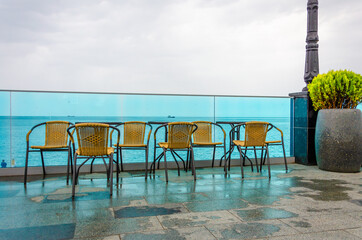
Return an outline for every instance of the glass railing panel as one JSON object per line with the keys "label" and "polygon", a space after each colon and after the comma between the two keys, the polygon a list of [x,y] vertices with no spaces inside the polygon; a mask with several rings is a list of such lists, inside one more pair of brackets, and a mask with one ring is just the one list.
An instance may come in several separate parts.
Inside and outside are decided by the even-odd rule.
{"label": "glass railing panel", "polygon": [[[12,120],[11,125],[12,133],[11,137],[12,153],[11,155],[14,160],[17,167],[22,167],[25,165],[26,143],[26,136],[29,130],[34,126],[42,122],[58,120],[69,121],[73,123],[82,122],[121,121],[120,115],[122,96],[114,94],[88,94],[66,93],[19,92],[12,92]],[[44,152],[45,166],[60,165],[67,165],[67,153],[63,152]],[[45,139],[45,128],[42,126],[34,130],[30,136],[30,145],[44,145]],[[29,153],[29,166],[41,166],[41,159],[39,153]]]}
{"label": "glass railing panel", "polygon": [[[0,150],[9,167],[13,163],[18,167],[23,167],[25,163],[26,143],[26,135],[33,126],[42,122],[57,120],[69,121],[73,123],[80,122],[114,122],[137,121],[153,122],[196,121],[249,121],[254,120],[271,122],[283,131],[287,156],[290,156],[290,98],[228,97],[198,96],[154,95],[97,94],[30,92],[0,92],[1,104],[2,144]],[[44,154],[46,166],[57,165],[67,165],[67,155],[63,152],[50,152]],[[134,151],[123,151],[124,163],[144,162],[144,150]],[[195,160],[211,160],[213,153],[213,148],[195,148]],[[31,135],[31,145],[44,145],[45,128],[37,128]],[[150,140],[149,157],[149,163],[154,159],[154,131],[160,124],[153,124],[153,129]],[[41,166],[40,153],[30,153],[29,166]],[[224,142],[224,133],[217,127],[213,127],[213,141]],[[272,147],[271,152],[271,157],[281,157],[281,147]],[[227,149],[228,151],[230,125],[223,124],[226,134]],[[268,134],[268,139],[272,140],[279,139],[279,132],[275,131]],[[160,129],[157,136],[157,142],[164,141],[165,131]],[[223,148],[217,148],[215,159],[220,159],[224,154]],[[168,154],[166,159],[173,161],[172,155]],[[160,155],[161,149],[157,148],[156,156]],[[233,158],[239,157],[238,153],[234,153]],[[186,153],[182,151],[181,156],[185,157]],[[101,159],[95,163],[102,163]]]}
{"label": "glass railing panel", "polygon": [[[215,110],[216,122],[241,121],[239,122],[256,121],[263,121],[271,123],[283,131],[286,155],[290,157],[290,136],[291,132],[290,119],[290,104],[291,102],[289,98],[253,97],[216,97],[215,102]],[[270,148],[270,157],[283,157],[282,146],[274,146]],[[280,140],[281,136],[279,132],[274,129],[267,134],[267,140]],[[222,124],[228,136],[232,127],[232,124]],[[236,148],[233,152],[232,158],[239,158],[240,156]],[[254,157],[254,152],[249,150],[248,157]],[[242,130],[240,134],[240,139],[243,139],[244,135]],[[229,137],[227,143],[230,144]]]}
{"label": "glass railing panel", "polygon": [[[202,96],[179,96],[157,95],[124,95],[122,103],[122,121],[129,121],[160,122],[175,122],[184,121],[188,122],[197,121],[214,121],[214,97]],[[137,162],[144,162],[144,151],[128,150],[129,151],[122,151],[124,163]],[[162,125],[158,124],[152,124],[153,129],[150,141],[149,162],[153,161],[154,157],[154,145],[155,147],[154,134],[155,130]],[[156,147],[158,142],[165,140],[165,128],[160,128],[157,132]],[[195,153],[195,159],[210,159],[209,155],[205,156],[204,150],[197,150]],[[167,161],[174,161],[171,154],[167,152]],[[180,152],[179,155],[186,160],[186,152]],[[162,151],[162,149],[158,148],[156,150],[156,158]],[[162,163],[165,159],[161,159]]]}
{"label": "glass railing panel", "polygon": [[10,105],[10,92],[6,92],[0,91],[0,163],[1,163],[0,167],[3,168],[7,168],[12,166],[10,151],[11,151],[11,143],[10,139],[11,133],[11,120],[10,116],[11,112]]}

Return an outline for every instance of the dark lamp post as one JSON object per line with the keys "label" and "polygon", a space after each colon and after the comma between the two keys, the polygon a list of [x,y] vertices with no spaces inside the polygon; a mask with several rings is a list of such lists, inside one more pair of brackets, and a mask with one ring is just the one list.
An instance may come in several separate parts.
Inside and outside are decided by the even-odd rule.
{"label": "dark lamp post", "polygon": [[307,22],[306,53],[305,64],[304,81],[306,85],[301,92],[288,94],[292,97],[291,104],[291,154],[294,155],[296,163],[299,163],[307,165],[316,165],[315,146],[315,129],[317,114],[314,110],[308,94],[308,85],[319,72],[318,47],[319,38],[318,37],[318,0],[308,0],[307,5],[308,17]]}

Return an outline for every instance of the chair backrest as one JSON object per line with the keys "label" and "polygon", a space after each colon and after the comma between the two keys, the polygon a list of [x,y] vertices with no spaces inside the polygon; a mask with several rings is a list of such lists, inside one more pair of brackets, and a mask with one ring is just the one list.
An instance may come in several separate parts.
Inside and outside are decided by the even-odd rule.
{"label": "chair backrest", "polygon": [[77,135],[79,151],[80,155],[87,156],[96,156],[107,155],[108,144],[109,126],[108,124],[98,123],[81,123],[79,124],[75,124],[75,127]]}
{"label": "chair backrest", "polygon": [[169,148],[174,149],[189,148],[191,144],[191,138],[193,131],[198,127],[194,124],[189,122],[173,122],[168,124],[168,146]]}
{"label": "chair backrest", "polygon": [[124,122],[124,132],[123,143],[126,144],[144,144],[145,140],[145,134],[146,124],[145,122],[135,121]]}
{"label": "chair backrest", "polygon": [[68,137],[67,129],[71,124],[70,122],[64,121],[48,121],[50,122],[46,122],[45,129],[45,145],[48,146],[65,146],[67,145]]}
{"label": "chair backrest", "polygon": [[252,122],[246,122],[245,125],[245,146],[264,146],[269,124],[268,122],[250,121]]}
{"label": "chair backrest", "polygon": [[212,123],[207,121],[195,121],[191,123],[193,123],[197,125],[198,126],[197,130],[193,133],[193,138],[194,142],[199,142],[208,143],[212,142]]}

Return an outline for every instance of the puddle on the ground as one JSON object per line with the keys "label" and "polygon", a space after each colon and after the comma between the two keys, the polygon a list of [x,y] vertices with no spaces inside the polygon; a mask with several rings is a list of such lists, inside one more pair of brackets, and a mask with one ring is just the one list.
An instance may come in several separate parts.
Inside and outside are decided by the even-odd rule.
{"label": "puddle on the ground", "polygon": [[293,224],[293,226],[303,228],[308,228],[312,226],[310,223],[303,221],[291,221],[289,222]]}
{"label": "puddle on the ground", "polygon": [[137,206],[133,207],[127,207],[117,210],[113,211],[116,218],[129,218],[140,217],[151,216],[168,215],[177,213],[181,213],[181,212],[180,208],[168,208],[162,207],[142,206]]}
{"label": "puddle on the ground", "polygon": [[262,223],[247,223],[245,224],[236,224],[228,228],[221,231],[220,232],[222,236],[221,240],[222,239],[240,239],[241,236],[244,239],[254,238],[258,238],[270,236],[279,231],[281,231],[279,227],[275,225]]}
{"label": "puddle on the ground", "polygon": [[[315,200],[320,201],[338,201],[349,200],[351,199],[346,191],[354,190],[349,187],[343,186],[344,184],[348,184],[348,182],[341,180],[332,179],[328,180],[314,179],[305,179],[302,177],[292,177],[288,183],[287,190],[299,188],[309,189],[313,191],[304,191],[302,190],[297,193],[300,196],[309,197]],[[291,193],[289,194],[294,194],[297,192]]]}

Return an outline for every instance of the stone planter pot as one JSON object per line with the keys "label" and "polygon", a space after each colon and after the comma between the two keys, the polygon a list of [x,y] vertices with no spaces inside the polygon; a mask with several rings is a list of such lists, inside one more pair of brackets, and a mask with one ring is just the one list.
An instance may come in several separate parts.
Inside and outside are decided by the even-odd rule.
{"label": "stone planter pot", "polygon": [[362,112],[358,109],[325,109],[318,112],[315,137],[316,157],[318,167],[323,170],[338,172],[359,172],[362,164]]}

